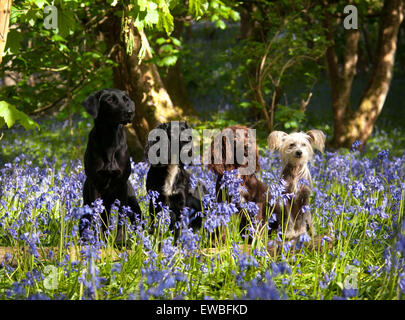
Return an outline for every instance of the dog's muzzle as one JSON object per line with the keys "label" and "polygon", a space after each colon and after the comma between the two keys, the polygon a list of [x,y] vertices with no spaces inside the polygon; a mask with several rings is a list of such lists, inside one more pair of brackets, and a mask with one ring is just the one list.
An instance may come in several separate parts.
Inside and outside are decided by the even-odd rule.
{"label": "dog's muzzle", "polygon": [[295,152],[295,157],[297,158],[301,158],[302,154],[302,152],[303,151],[299,150]]}
{"label": "dog's muzzle", "polygon": [[123,121],[122,119],[122,124],[124,124],[131,123],[134,116],[134,113],[132,112],[125,112],[127,113],[123,113],[122,117]]}

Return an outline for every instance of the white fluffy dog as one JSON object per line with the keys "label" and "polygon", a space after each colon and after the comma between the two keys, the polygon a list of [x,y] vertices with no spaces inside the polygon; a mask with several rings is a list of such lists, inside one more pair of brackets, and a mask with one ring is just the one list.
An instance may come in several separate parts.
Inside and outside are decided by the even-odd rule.
{"label": "white fluffy dog", "polygon": [[[294,197],[292,201],[286,205],[287,209],[282,216],[276,218],[282,225],[282,229],[287,239],[296,238],[308,232],[313,235],[312,216],[309,210],[302,210],[303,207],[309,205],[309,198],[312,187],[312,180],[308,166],[308,162],[312,160],[315,148],[323,152],[325,141],[325,136],[323,132],[319,130],[311,130],[305,133],[301,132],[296,132],[289,134],[279,131],[273,131],[268,137],[268,145],[271,150],[279,150],[282,162],[282,170],[281,177],[286,183],[286,193],[294,193]],[[300,179],[305,179],[309,182],[307,187],[304,183],[299,186]]]}

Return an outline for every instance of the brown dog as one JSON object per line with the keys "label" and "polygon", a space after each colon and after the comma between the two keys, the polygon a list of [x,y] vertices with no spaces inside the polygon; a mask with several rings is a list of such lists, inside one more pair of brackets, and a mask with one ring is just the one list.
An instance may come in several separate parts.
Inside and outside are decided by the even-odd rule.
{"label": "brown dog", "polygon": [[[217,176],[216,187],[217,201],[231,201],[230,196],[226,191],[221,193],[221,181],[226,171],[230,171],[236,169],[239,171],[238,176],[242,180],[241,187],[246,188],[241,193],[241,202],[255,202],[259,209],[256,218],[257,222],[262,223],[267,221],[266,213],[268,197],[267,193],[268,187],[256,177],[256,173],[260,170],[259,157],[256,141],[252,132],[253,130],[241,125],[235,125],[223,129],[213,140],[211,144],[211,160],[208,166]],[[241,215],[241,219],[240,230],[244,229],[247,224],[247,219],[245,215]],[[251,170],[245,170],[248,174],[240,174],[244,169],[248,169],[249,165]],[[280,210],[278,204],[274,210]],[[241,161],[242,155],[245,161]],[[249,129],[251,131],[249,136]],[[238,158],[238,151],[240,155]]]}

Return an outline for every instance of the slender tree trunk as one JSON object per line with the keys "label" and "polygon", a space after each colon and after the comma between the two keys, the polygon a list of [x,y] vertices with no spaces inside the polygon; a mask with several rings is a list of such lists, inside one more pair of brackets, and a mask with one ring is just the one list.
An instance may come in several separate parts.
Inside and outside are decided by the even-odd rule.
{"label": "slender tree trunk", "polygon": [[165,122],[172,119],[177,119],[181,117],[183,111],[174,106],[171,99],[165,88],[155,64],[140,62],[138,58],[138,54],[141,47],[141,37],[143,37],[146,45],[146,55],[144,61],[152,57],[150,48],[147,42],[146,36],[132,27],[134,35],[134,48],[131,55],[126,54],[126,47],[121,35],[121,20],[116,16],[111,14],[102,26],[102,31],[105,37],[108,49],[112,51],[112,60],[119,64],[113,70],[114,87],[128,92],[131,98],[135,103],[135,116],[131,126],[127,126],[127,139],[130,152],[135,161],[140,161],[143,157],[143,150],[149,131],[155,127],[159,122]]}
{"label": "slender tree trunk", "polygon": [[[247,2],[243,2],[238,8],[240,15],[241,19],[240,28],[241,39],[246,40],[248,39],[254,41],[259,42],[263,41],[262,32],[260,24],[250,16],[258,10],[254,3]],[[261,113],[256,107],[253,106],[249,108],[248,117],[255,119],[257,119],[263,116],[265,117],[266,125],[269,130],[269,122],[270,120],[267,109],[263,109]],[[262,108],[267,108],[267,102],[263,99],[262,94],[257,92],[256,87],[255,89],[249,98],[258,102],[264,107]],[[252,64],[247,71],[249,81],[251,82],[256,86],[256,72],[257,66],[254,64]]]}
{"label": "slender tree trunk", "polygon": [[[181,67],[181,58],[178,58],[175,65],[167,68],[166,77],[163,77],[163,81],[167,91],[174,105],[178,107],[183,110],[186,115],[195,115],[195,111],[191,102],[189,98],[183,75]],[[174,29],[171,35],[175,38],[180,39],[182,35],[184,24],[183,20],[174,19]]]}
{"label": "slender tree trunk", "polygon": [[335,139],[339,139],[344,133],[346,129],[346,121],[351,117],[350,98],[353,80],[356,73],[357,53],[359,37],[360,33],[356,30],[347,31],[346,48],[344,56],[344,63],[341,68],[338,64],[338,60],[337,55],[333,46],[329,47],[326,52],[327,67],[330,80],[333,112],[334,128],[334,137],[333,144],[337,144]]}
{"label": "slender tree trunk", "polygon": [[[368,82],[357,110],[353,112],[350,107],[350,95],[353,78],[355,74],[358,52],[359,30],[347,30],[346,49],[344,56],[345,61],[342,68],[339,68],[337,56],[333,44],[327,49],[326,58],[332,93],[332,104],[334,116],[334,134],[332,146],[337,148],[344,147],[350,147],[355,140],[360,140],[363,147],[371,134],[375,123],[382,109],[391,83],[395,58],[396,46],[398,31],[403,18],[404,0],[386,0],[383,7],[378,38],[377,51],[374,55],[374,61],[369,78]],[[331,34],[330,19],[326,18],[328,37],[332,41]]]}
{"label": "slender tree trunk", "polygon": [[0,63],[2,62],[2,58],[6,44],[8,31],[9,29],[9,21],[12,3],[12,0],[3,0],[1,1],[0,2]]}

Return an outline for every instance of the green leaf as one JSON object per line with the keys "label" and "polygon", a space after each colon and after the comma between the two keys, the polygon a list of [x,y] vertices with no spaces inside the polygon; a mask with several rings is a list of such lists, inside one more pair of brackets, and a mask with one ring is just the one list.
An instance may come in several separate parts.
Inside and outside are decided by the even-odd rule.
{"label": "green leaf", "polygon": [[203,14],[203,10],[206,9],[206,5],[204,8],[203,4],[204,0],[189,0],[189,11],[193,16],[198,17],[202,15]]}
{"label": "green leaf", "polygon": [[33,0],[33,1],[38,8],[43,8],[45,3],[47,2],[43,0]]}
{"label": "green leaf", "polygon": [[251,102],[244,101],[246,102],[241,102],[239,105],[240,107],[245,109],[250,107],[251,106]]}
{"label": "green leaf", "polygon": [[38,18],[37,12],[39,12],[35,9],[31,9],[27,11],[25,15],[25,21],[32,27],[34,26]]}
{"label": "green leaf", "polygon": [[165,44],[164,43],[168,40],[162,37],[161,37],[157,39],[156,39],[155,43],[159,45]]}
{"label": "green leaf", "polygon": [[178,47],[181,47],[181,41],[178,39],[174,37],[171,37],[171,39],[174,45]]}
{"label": "green leaf", "polygon": [[161,66],[172,66],[176,64],[178,58],[176,58],[178,57],[173,55],[171,56],[167,56],[162,59],[159,64]]}
{"label": "green leaf", "polygon": [[145,20],[146,24],[151,25],[157,24],[159,20],[159,14],[155,7],[152,9],[148,10],[146,16],[145,15]]}
{"label": "green leaf", "polygon": [[174,47],[170,44],[165,44],[160,47],[160,51],[163,53],[168,53],[170,54],[174,49]]}
{"label": "green leaf", "polygon": [[147,7],[148,1],[146,0],[138,0],[137,2],[140,9],[138,10],[142,11],[145,11]]}
{"label": "green leaf", "polygon": [[11,53],[15,54],[18,53],[21,46],[21,42],[24,38],[23,34],[15,29],[10,29],[8,34],[7,41],[7,47],[10,49]]}
{"label": "green leaf", "polygon": [[70,33],[72,31],[76,30],[76,21],[74,17],[73,12],[69,10],[65,10],[59,9],[58,12],[58,33],[64,38],[66,38]]}
{"label": "green leaf", "polygon": [[15,7],[16,6],[12,6],[11,8],[10,19],[9,24],[10,26],[18,22],[22,14],[20,9]]}
{"label": "green leaf", "polygon": [[51,41],[56,42],[62,42],[60,41],[66,42],[67,40],[59,35],[60,34],[55,34],[51,37]]}
{"label": "green leaf", "polygon": [[219,19],[216,23],[216,26],[221,29],[223,30],[226,29],[226,25],[224,21],[220,20]]}
{"label": "green leaf", "polygon": [[165,2],[161,2],[161,7],[159,13],[159,19],[158,28],[162,28],[162,26],[165,30],[167,35],[170,35],[174,28],[174,19],[166,3]]}
{"label": "green leaf", "polygon": [[30,118],[24,113],[20,111],[5,101],[0,101],[0,127],[1,127],[5,124],[7,124],[8,128],[11,128],[17,120],[25,129],[32,129],[37,128],[38,130],[40,129],[39,125]]}
{"label": "green leaf", "polygon": [[118,0],[109,0],[108,3],[113,7],[114,7],[118,4]]}

